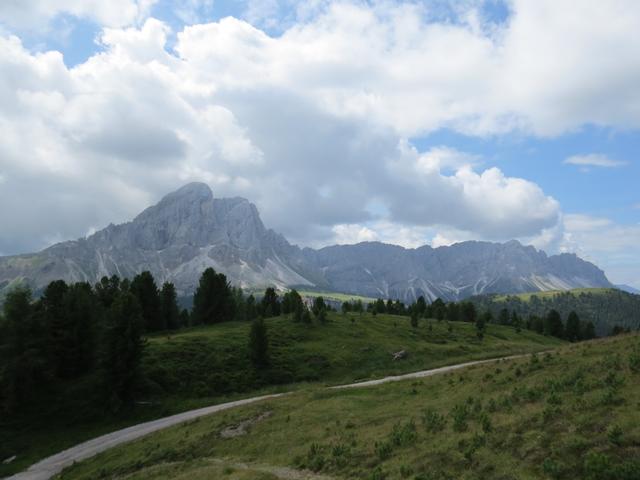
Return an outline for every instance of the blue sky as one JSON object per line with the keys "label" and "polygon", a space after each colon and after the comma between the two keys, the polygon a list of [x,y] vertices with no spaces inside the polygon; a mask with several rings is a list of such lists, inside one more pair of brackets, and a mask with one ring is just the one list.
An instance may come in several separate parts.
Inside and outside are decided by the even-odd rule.
{"label": "blue sky", "polygon": [[[634,33],[640,25],[640,8],[634,1],[616,0],[576,8],[571,1],[476,0],[453,2],[238,0],[118,0],[110,4],[86,2],[81,7],[65,0],[47,3],[27,1],[0,6],[0,59],[11,80],[0,90],[0,119],[10,126],[0,156],[0,201],[38,192],[45,206],[54,202],[66,214],[29,225],[6,211],[0,242],[0,254],[13,254],[41,248],[55,241],[81,236],[112,221],[123,221],[184,181],[205,180],[219,195],[242,195],[257,203],[266,223],[301,245],[378,240],[413,246],[428,243],[436,246],[469,239],[504,241],[514,237],[552,253],[572,251],[600,265],[614,282],[640,286],[640,168],[636,153],[640,151],[640,46]],[[30,218],[43,208],[36,201],[14,214]],[[15,141],[26,133],[30,136],[29,148],[20,151]]]}

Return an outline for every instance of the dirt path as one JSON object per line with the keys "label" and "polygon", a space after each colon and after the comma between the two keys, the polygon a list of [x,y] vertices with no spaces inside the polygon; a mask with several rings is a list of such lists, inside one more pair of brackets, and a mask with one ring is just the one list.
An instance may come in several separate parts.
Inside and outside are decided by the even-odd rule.
{"label": "dirt path", "polygon": [[[133,426],[107,434],[77,445],[52,456],[48,457],[33,465],[27,470],[8,478],[8,480],[47,480],[74,463],[88,458],[113,447],[139,438],[162,429],[172,426],[203,416],[236,407],[269,399],[277,398],[292,393],[288,392],[250,398],[211,406],[178,414]],[[401,375],[331,387],[331,389],[359,388],[408,379],[425,377],[445,373],[475,365],[528,356],[526,354],[491,359],[474,361]]]}

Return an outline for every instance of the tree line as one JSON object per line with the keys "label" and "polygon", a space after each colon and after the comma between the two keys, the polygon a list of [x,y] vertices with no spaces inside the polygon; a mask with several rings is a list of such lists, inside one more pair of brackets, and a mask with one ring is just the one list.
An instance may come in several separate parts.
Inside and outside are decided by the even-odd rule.
{"label": "tree line", "polygon": [[202,273],[194,293],[192,311],[179,307],[175,286],[170,281],[158,286],[151,272],[145,271],[128,280],[116,276],[104,277],[94,285],[84,282],[69,284],[62,280],[51,281],[37,300],[28,288],[17,288],[7,294],[0,317],[0,409],[11,412],[27,406],[42,398],[53,396],[71,382],[90,377],[89,392],[94,401],[114,412],[131,405],[141,380],[140,363],[145,345],[144,334],[175,330],[189,326],[208,325],[231,320],[251,321],[252,325],[248,340],[250,360],[258,370],[269,366],[268,331],[263,319],[281,315],[290,315],[294,322],[310,323],[315,320],[323,324],[331,307],[319,296],[308,306],[296,290],[287,291],[281,298],[273,287],[267,288],[259,300],[230,285],[225,275],[209,268]]}
{"label": "tree line", "polygon": [[[419,318],[434,319],[440,321],[472,323],[476,325],[478,337],[482,339],[488,324],[497,324],[514,327],[518,331],[525,329],[574,342],[596,338],[594,322],[581,320],[573,309],[567,314],[564,322],[561,315],[556,309],[550,309],[541,315],[530,314],[525,318],[515,309],[502,308],[494,315],[493,309],[485,308],[481,313],[474,301],[446,302],[439,298],[428,304],[422,295],[417,300],[408,306],[398,300],[384,300],[380,298],[370,303],[364,309],[361,299],[343,303],[341,308],[343,313],[366,311],[374,315],[381,314],[401,315],[410,317],[412,326],[417,326]],[[625,330],[619,327],[613,330],[614,335]]]}
{"label": "tree line", "polygon": [[576,312],[583,321],[590,322],[594,325],[596,334],[600,336],[610,335],[622,331],[640,329],[640,296],[614,289],[600,289],[602,290],[575,292],[559,292],[552,295],[532,295],[526,299],[513,295],[486,295],[469,298],[479,309],[490,310],[494,316],[499,316],[503,308],[515,313],[522,318],[538,317],[544,319],[551,310],[557,311],[566,320],[571,312]]}

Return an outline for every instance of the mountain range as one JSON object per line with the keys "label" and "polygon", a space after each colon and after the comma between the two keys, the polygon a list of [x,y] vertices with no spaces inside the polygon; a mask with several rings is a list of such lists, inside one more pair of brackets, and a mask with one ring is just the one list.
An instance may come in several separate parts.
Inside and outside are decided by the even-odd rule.
{"label": "mountain range", "polygon": [[193,293],[203,269],[210,267],[226,274],[231,283],[246,288],[262,288],[266,286],[311,288],[374,297],[395,298],[410,302],[421,295],[430,300],[440,297],[447,300],[456,300],[483,293],[514,293],[587,287],[613,287],[602,270],[572,254],[548,255],[544,252],[514,240],[504,243],[469,241],[436,248],[427,245],[413,249],[377,242],[365,242],[353,245],[336,245],[319,249],[301,248],[290,244],[283,236],[264,226],[255,205],[242,198],[215,198],[206,183],[190,183],[163,198],[159,203],[146,209],[130,222],[109,226],[86,238],[59,243],[37,253],[0,257],[0,292],[19,284],[27,284],[37,294],[52,280],[97,282],[101,277],[116,274],[122,277],[129,277],[148,269],[159,282],[172,281],[181,295]]}

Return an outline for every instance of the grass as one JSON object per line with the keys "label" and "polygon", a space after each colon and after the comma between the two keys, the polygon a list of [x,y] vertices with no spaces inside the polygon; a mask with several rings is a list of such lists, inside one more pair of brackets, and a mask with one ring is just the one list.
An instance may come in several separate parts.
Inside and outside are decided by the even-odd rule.
{"label": "grass", "polygon": [[[270,346],[271,368],[257,373],[249,361],[247,342],[250,325],[243,322],[230,322],[210,327],[197,328],[169,336],[163,335],[149,338],[148,350],[144,365],[146,373],[155,391],[194,396],[207,396],[223,394],[233,391],[249,391],[267,384],[307,382],[342,383],[429,368],[470,360],[542,350],[561,344],[559,340],[539,335],[529,331],[516,332],[513,328],[491,325],[482,341],[477,339],[474,325],[465,323],[448,323],[421,319],[418,328],[411,328],[409,318],[389,315],[346,315],[331,313],[325,325],[296,323],[284,316],[266,320]],[[401,361],[393,361],[392,353],[401,350],[408,351],[408,357]]]}
{"label": "grass", "polygon": [[[626,336],[561,347],[553,353],[471,367],[447,374],[362,389],[301,391],[291,396],[212,415],[110,450],[72,467],[61,474],[63,479],[130,478],[295,478],[277,474],[277,467],[311,470],[328,478],[386,480],[465,479],[541,479],[632,480],[640,478],[640,336]],[[267,411],[271,415],[254,424],[246,435],[223,439],[219,432],[231,425],[254,418]],[[254,470],[255,475],[246,477],[248,471],[237,469],[238,464]]]}
{"label": "grass", "polygon": [[550,298],[561,294],[565,294],[569,293],[577,297],[582,294],[603,294],[618,291],[617,289],[611,288],[576,288],[578,289],[564,290],[554,290],[505,295],[495,295],[494,300],[499,302],[504,301],[509,297],[516,297],[523,301],[527,302],[530,301],[532,296],[540,298]]}
{"label": "grass", "polygon": [[[297,324],[287,317],[267,319],[272,366],[264,371],[256,371],[249,362],[247,346],[250,324],[240,322],[231,322],[149,337],[143,364],[144,375],[147,379],[139,399],[148,402],[119,417],[79,406],[69,411],[47,404],[40,410],[29,412],[19,418],[0,418],[0,460],[17,454],[17,460],[7,465],[0,464],[0,477],[20,471],[35,461],[98,435],[144,421],[191,409],[244,397],[277,391],[312,388],[316,385],[337,384],[436,367],[478,359],[544,350],[560,345],[561,341],[526,331],[518,333],[512,328],[491,324],[482,342],[477,339],[474,325],[421,320],[418,328],[413,329],[406,317],[379,315],[346,315],[331,313],[327,324]],[[64,393],[69,398],[85,399],[83,384],[73,384]],[[406,349],[408,356],[405,360],[393,361],[391,353]],[[74,404],[61,399],[60,404]]]}
{"label": "grass", "polygon": [[301,296],[306,297],[315,297],[322,296],[325,300],[329,300],[337,302],[342,302],[359,300],[366,304],[371,303],[376,301],[376,299],[371,297],[362,296],[353,294],[349,294],[316,290],[299,290],[298,292]]}

